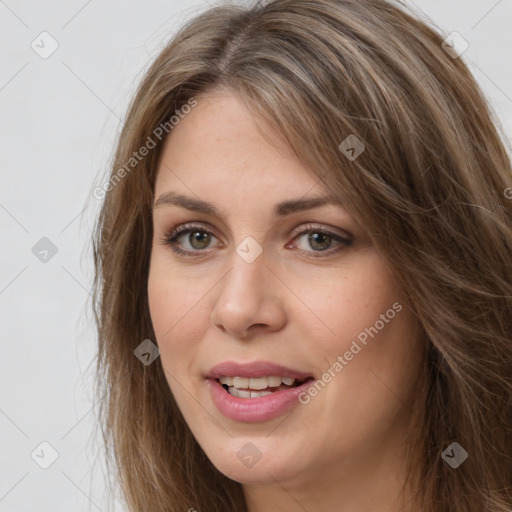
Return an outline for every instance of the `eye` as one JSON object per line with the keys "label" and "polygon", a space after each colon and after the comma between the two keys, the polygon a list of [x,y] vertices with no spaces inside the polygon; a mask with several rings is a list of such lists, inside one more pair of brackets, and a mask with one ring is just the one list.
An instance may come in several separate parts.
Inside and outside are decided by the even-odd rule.
{"label": "eye", "polygon": [[176,253],[188,256],[192,256],[196,253],[201,252],[209,246],[212,240],[216,238],[211,231],[206,229],[202,226],[196,225],[184,224],[175,229],[169,234],[164,236],[163,243],[169,245]]}
{"label": "eye", "polygon": [[[352,245],[352,240],[349,234],[345,237],[315,225],[305,225],[295,236],[291,242],[300,241],[298,249],[301,252],[317,258],[331,255],[338,252],[344,248]],[[172,230],[172,232],[164,235],[161,243],[170,246],[172,250],[178,254],[185,256],[200,256],[203,252],[210,247],[213,240],[218,240],[211,230],[207,229],[203,225],[184,224]],[[286,249],[293,249],[296,243],[290,243],[286,245]]]}
{"label": "eye", "polygon": [[[324,255],[318,253],[323,253],[327,256],[338,252],[344,248],[352,245],[352,240],[348,236],[344,237],[338,234],[333,233],[317,226],[304,226],[299,233],[292,241],[299,240],[301,241],[298,248],[302,252],[309,253],[313,253],[315,257],[323,257]],[[289,248],[290,244],[286,246]]]}

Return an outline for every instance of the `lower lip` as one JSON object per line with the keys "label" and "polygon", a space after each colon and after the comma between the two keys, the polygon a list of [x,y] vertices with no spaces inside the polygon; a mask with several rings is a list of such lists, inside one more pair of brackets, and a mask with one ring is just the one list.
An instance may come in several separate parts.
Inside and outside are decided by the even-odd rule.
{"label": "lower lip", "polygon": [[214,402],[222,414],[233,420],[243,422],[260,422],[267,421],[279,416],[291,408],[299,403],[298,396],[307,391],[308,387],[314,383],[314,379],[311,379],[296,387],[284,390],[277,391],[265,396],[254,398],[242,398],[236,397],[227,392],[223,386],[216,379],[207,379],[211,392],[212,397]]}

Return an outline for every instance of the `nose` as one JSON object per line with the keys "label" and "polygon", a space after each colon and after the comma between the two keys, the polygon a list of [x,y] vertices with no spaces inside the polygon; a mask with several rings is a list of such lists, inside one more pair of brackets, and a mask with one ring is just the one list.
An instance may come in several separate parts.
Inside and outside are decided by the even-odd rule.
{"label": "nose", "polygon": [[283,328],[286,323],[286,314],[284,306],[282,284],[267,266],[263,253],[255,261],[248,263],[236,253],[233,256],[233,264],[231,269],[215,289],[217,290],[217,295],[211,315],[211,322],[217,328],[239,339],[247,339],[257,334],[276,332]]}

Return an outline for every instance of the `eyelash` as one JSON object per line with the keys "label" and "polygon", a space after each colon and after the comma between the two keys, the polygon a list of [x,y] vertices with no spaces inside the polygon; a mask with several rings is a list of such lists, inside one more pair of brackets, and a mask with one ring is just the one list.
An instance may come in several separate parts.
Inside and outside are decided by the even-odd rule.
{"label": "eyelash", "polygon": [[[164,235],[161,241],[161,245],[168,245],[177,254],[187,257],[201,257],[208,249],[190,251],[179,248],[177,241],[181,236],[197,231],[215,236],[210,230],[204,228],[204,226],[193,224],[183,224],[172,230]],[[326,235],[341,244],[333,250],[329,249],[322,251],[307,251],[299,249],[297,250],[302,253],[311,253],[316,254],[315,258],[327,257],[336,253],[353,244],[352,240],[348,238],[344,238],[339,235],[313,225],[305,225],[301,230],[297,232],[293,238],[293,241],[301,235],[314,233]]]}

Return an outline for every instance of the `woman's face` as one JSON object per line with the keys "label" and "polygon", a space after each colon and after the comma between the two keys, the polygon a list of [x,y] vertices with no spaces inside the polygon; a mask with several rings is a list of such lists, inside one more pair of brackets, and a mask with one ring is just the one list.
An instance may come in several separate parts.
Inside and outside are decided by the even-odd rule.
{"label": "woman's face", "polygon": [[[413,383],[421,365],[422,351],[413,333],[415,323],[380,256],[376,252],[365,232],[342,206],[334,202],[316,203],[312,200],[329,195],[317,176],[300,164],[279,134],[264,124],[265,138],[241,103],[227,95],[199,97],[197,106],[173,129],[166,142],[159,166],[155,187],[154,231],[148,287],[150,312],[166,378],[184,418],[207,456],[222,473],[244,484],[300,485],[317,481],[322,485],[344,474],[373,473],[379,468],[387,472],[400,458],[400,446],[409,423]],[[174,229],[184,230],[173,236]]]}

